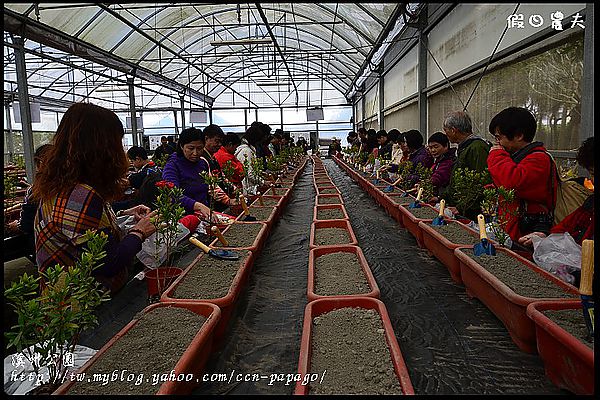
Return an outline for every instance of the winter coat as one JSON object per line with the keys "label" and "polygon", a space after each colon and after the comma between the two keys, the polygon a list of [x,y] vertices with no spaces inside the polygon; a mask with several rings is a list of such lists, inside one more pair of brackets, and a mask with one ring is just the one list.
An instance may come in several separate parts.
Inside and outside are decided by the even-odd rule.
{"label": "winter coat", "polygon": [[451,176],[452,167],[456,159],[456,148],[450,148],[447,152],[438,158],[434,159],[434,163],[431,168],[432,172],[431,180],[434,187],[434,194],[437,196],[441,190],[449,184]]}
{"label": "winter coat", "polygon": [[595,220],[594,215],[594,196],[592,193],[582,205],[566,217],[557,225],[551,228],[550,233],[559,233],[568,232],[580,246],[585,239],[594,239],[594,233]]}
{"label": "winter coat", "polygon": [[[487,170],[487,158],[491,144],[487,141],[475,135],[472,135],[459,144],[456,152],[457,156],[452,168],[449,185],[444,189],[440,190],[440,196],[446,200],[446,204],[451,205],[456,205],[456,200],[454,199],[455,191],[453,179],[454,171],[460,168],[473,170],[477,172],[481,172]],[[476,220],[477,214],[480,213],[480,198],[478,200],[470,204],[464,212],[464,216],[472,220]]]}
{"label": "winter coat", "polygon": [[236,158],[234,154],[229,153],[223,146],[214,154],[214,158],[218,161],[222,171],[225,164],[229,161],[231,161],[231,165],[234,169],[234,174],[228,179],[233,183],[241,185],[242,179],[243,174],[244,176],[244,167],[242,163]]}
{"label": "winter coat", "polygon": [[390,141],[387,141],[385,144],[379,147],[378,154],[381,157],[386,160],[390,160],[392,156],[392,144],[394,144]]}
{"label": "winter coat", "polygon": [[[545,152],[545,148],[541,142],[534,142],[512,154],[503,149],[495,149],[490,151],[487,161],[488,169],[494,184],[498,187],[515,190],[515,201],[505,207],[509,210],[534,214],[553,211],[556,200],[557,183],[555,177],[555,167],[549,155]],[[532,232],[521,232],[519,228],[520,215],[514,215],[509,220],[505,229],[514,242],[522,236]],[[505,212],[503,209],[499,209],[499,213]]]}
{"label": "winter coat", "polygon": [[425,146],[421,146],[420,148],[416,150],[409,154],[408,159],[412,164],[412,171],[410,175],[408,175],[407,182],[409,187],[413,185],[419,181],[419,176],[416,172],[417,167],[419,164],[426,168],[431,168],[433,164],[433,159],[428,151]]}
{"label": "winter coat", "polygon": [[180,202],[185,209],[186,213],[190,214],[194,212],[194,205],[196,201],[209,206],[208,186],[200,175],[200,173],[208,171],[206,163],[200,161],[196,162],[191,162],[183,156],[179,156],[176,152],[170,155],[163,171],[163,179],[173,183],[178,187],[184,189],[184,194],[180,200]]}

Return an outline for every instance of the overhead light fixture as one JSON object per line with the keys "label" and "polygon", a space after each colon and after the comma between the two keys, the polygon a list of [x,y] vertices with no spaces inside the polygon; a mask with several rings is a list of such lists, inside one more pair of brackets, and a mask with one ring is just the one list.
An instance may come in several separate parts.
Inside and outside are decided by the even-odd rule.
{"label": "overhead light fixture", "polygon": [[210,44],[216,47],[220,46],[241,45],[267,44],[272,44],[272,40],[268,38],[258,39],[248,38],[243,39],[231,40],[211,41]]}

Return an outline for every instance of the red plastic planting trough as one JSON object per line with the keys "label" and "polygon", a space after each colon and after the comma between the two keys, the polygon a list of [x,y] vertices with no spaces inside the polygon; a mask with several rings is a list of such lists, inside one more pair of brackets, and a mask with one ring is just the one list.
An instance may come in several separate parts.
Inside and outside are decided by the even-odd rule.
{"label": "red plastic planting trough", "polygon": [[[232,251],[239,250],[248,250],[254,253],[260,252],[261,251],[268,236],[268,228],[266,223],[260,222],[237,222],[234,224],[259,224],[262,226],[259,232],[255,238],[251,246],[245,247],[228,247],[222,245],[218,238],[214,240],[209,245],[214,248],[219,248]],[[232,227],[230,226],[223,231],[223,236],[227,237],[226,233]]]}
{"label": "red plastic planting trough", "polygon": [[[314,318],[322,314],[338,309],[348,307],[353,307],[376,310],[381,318],[387,344],[390,350],[390,354],[396,375],[405,395],[414,394],[414,390],[404,361],[385,306],[380,300],[368,297],[357,297],[353,298],[341,298],[321,299],[309,302],[305,309],[299,361],[298,373],[303,377],[310,373],[310,368],[312,353],[312,322]],[[309,393],[310,385],[303,385],[301,381],[297,381],[294,394],[301,395],[305,395]]]}
{"label": "red plastic planting trough", "polygon": [[222,344],[225,336],[225,331],[236,301],[239,295],[245,287],[252,269],[255,256],[251,251],[245,260],[240,260],[240,266],[236,274],[233,279],[229,290],[225,296],[219,298],[201,299],[189,299],[172,297],[176,289],[186,277],[192,268],[202,268],[202,265],[197,264],[205,257],[210,257],[203,253],[198,256],[182,273],[162,296],[160,300],[162,302],[187,303],[194,302],[206,302],[217,305],[221,311],[221,317],[214,333],[214,347],[217,348]]}
{"label": "red plastic planting trough", "polygon": [[358,242],[351,226],[349,220],[323,220],[321,221],[315,221],[311,224],[310,237],[309,248],[312,249],[318,247],[322,247],[315,243],[315,234],[318,229],[333,228],[341,228],[347,231],[350,240],[349,242],[336,244],[337,245],[346,245],[357,246]]}
{"label": "red plastic planting trough", "polygon": [[[356,246],[321,246],[310,250],[309,255],[308,283],[307,294],[308,302],[322,298],[330,298],[334,297],[339,298],[358,297],[368,297],[379,298],[380,294],[380,291],[371,270],[368,265],[367,261],[361,249]],[[316,263],[319,257],[323,256],[323,255],[342,252],[355,254],[360,264],[371,291],[366,293],[346,295],[331,295],[329,296],[319,295],[314,292],[315,288],[315,277]]]}
{"label": "red plastic planting trough", "polygon": [[318,205],[322,205],[319,201],[320,198],[332,198],[332,197],[337,199],[337,202],[335,203],[328,203],[331,204],[344,204],[343,200],[340,194],[317,194],[315,198],[315,204]]}
{"label": "red plastic planting trough", "polygon": [[[184,374],[194,374],[194,379],[187,382],[167,381],[157,388],[156,394],[172,394],[183,395],[190,394],[194,388],[200,384],[201,380],[197,381],[201,376],[208,358],[211,352],[214,332],[221,315],[219,307],[211,303],[195,302],[186,303],[182,302],[173,303],[161,302],[149,306],[142,310],[142,314],[147,314],[160,307],[171,307],[185,308],[197,314],[207,318],[179,360],[174,367],[175,375]],[[122,337],[130,331],[134,329],[140,318],[135,318],[122,329],[76,372],[84,373],[99,359]],[[52,394],[65,395],[76,382],[69,379]],[[129,354],[123,354],[123,358],[129,357]],[[98,394],[102,394],[100,389]]]}
{"label": "red plastic planting trough", "polygon": [[[262,195],[255,200],[251,205],[254,206],[267,206],[278,207],[281,211],[286,205],[289,197],[278,195]],[[262,203],[260,202],[262,197]],[[277,203],[273,202],[277,201]]]}
{"label": "red plastic planting trough", "polygon": [[526,313],[535,323],[538,352],[544,363],[546,374],[555,385],[579,395],[593,395],[595,382],[594,363],[594,350],[586,345],[542,313],[546,310],[562,310],[569,309],[576,310],[581,313],[582,306],[580,300],[574,301],[543,301],[530,303],[527,307]]}
{"label": "red plastic planting trough", "polygon": [[338,190],[336,186],[329,186],[325,187],[318,187],[316,188],[317,194],[340,194],[339,188]]}
{"label": "red plastic planting trough", "polygon": [[[453,243],[440,233],[428,223],[422,221],[418,223],[422,233],[424,246],[440,261],[447,267],[453,280],[459,284],[463,283],[461,278],[459,261],[455,254],[454,249],[463,246],[472,246],[472,243]],[[447,220],[447,224],[455,224],[478,240],[480,234],[465,225],[457,221]]]}
{"label": "red plastic planting trough", "polygon": [[[430,224],[434,218],[428,219],[421,219],[417,218],[408,210],[408,206],[398,206],[400,213],[402,217],[402,221],[403,225],[415,238],[419,247],[423,248],[423,234],[421,229],[418,224],[422,221]],[[438,211],[433,207],[425,203],[421,203],[421,208],[429,208],[437,213]]]}
{"label": "red plastic planting trough", "polygon": [[314,207],[313,222],[319,221],[323,221],[323,219],[318,219],[318,210],[336,209],[340,209],[343,214],[343,218],[335,218],[338,219],[342,219],[349,220],[349,217],[347,213],[344,205],[340,204],[325,204],[321,205],[315,205]]}
{"label": "red plastic planting trough", "polygon": [[[249,215],[257,217],[253,214],[253,210],[271,210],[270,214],[267,218],[263,219],[257,219],[258,222],[262,222],[266,223],[270,227],[273,223],[278,214],[279,207],[269,206],[250,206],[249,209]],[[235,219],[239,222],[244,222],[245,216],[243,212]]]}
{"label": "red plastic planting trough", "polygon": [[[508,330],[514,342],[524,351],[530,353],[536,353],[535,324],[526,314],[526,309],[529,304],[535,301],[556,299],[524,297],[516,293],[501,281],[461,250],[468,248],[473,249],[472,245],[455,249],[455,253],[460,263],[460,273],[468,295],[480,299],[503,323]],[[529,268],[546,279],[551,281],[566,292],[579,296],[579,291],[573,286],[566,283],[515,253],[507,249],[496,247],[496,252],[503,252],[516,259],[523,268]]]}

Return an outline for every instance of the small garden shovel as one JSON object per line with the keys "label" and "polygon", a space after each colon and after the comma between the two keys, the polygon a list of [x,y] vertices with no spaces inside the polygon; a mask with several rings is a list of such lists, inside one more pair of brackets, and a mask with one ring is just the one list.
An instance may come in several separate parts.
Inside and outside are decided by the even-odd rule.
{"label": "small garden shovel", "polygon": [[225,238],[220,230],[217,226],[212,226],[211,230],[223,245],[224,246],[228,246],[229,244],[227,240]]}
{"label": "small garden shovel", "polygon": [[399,177],[397,180],[390,185],[383,189],[383,192],[387,193],[392,192],[394,191],[395,187],[402,179],[402,177]]}
{"label": "small garden shovel", "polygon": [[409,197],[409,194],[414,192],[418,191],[419,187],[420,187],[418,183],[413,189],[406,190],[400,197]]}
{"label": "small garden shovel", "polygon": [[249,215],[249,211],[245,198],[245,196],[241,195],[240,196],[240,202],[242,206],[243,212],[245,216],[244,219],[246,221],[255,221],[258,220],[254,217]]}
{"label": "small garden shovel", "polygon": [[379,184],[380,174],[379,170],[377,170],[376,173],[376,179],[371,182],[375,185]]}
{"label": "small garden shovel", "polygon": [[419,188],[419,190],[416,198],[415,201],[409,204],[409,208],[421,208],[421,202],[420,200],[422,195],[423,189],[424,188]]}
{"label": "small garden shovel", "polygon": [[219,259],[226,260],[238,260],[240,255],[235,252],[227,250],[217,249],[212,249],[200,241],[194,233],[189,239],[190,242],[201,249],[207,254],[212,257]]}
{"label": "small garden shovel", "polygon": [[495,256],[496,252],[495,245],[491,244],[487,236],[485,225],[485,219],[483,215],[479,214],[477,218],[478,222],[479,229],[480,235],[480,243],[475,244],[473,247],[474,255],[477,256],[487,255],[491,255]]}
{"label": "small garden shovel", "polygon": [[435,217],[432,221],[432,225],[437,226],[447,225],[447,223],[444,219],[444,215],[445,201],[443,198],[440,202],[440,207],[438,216]]}
{"label": "small garden shovel", "polygon": [[594,268],[594,240],[584,240],[582,243],[582,253],[581,276],[579,289],[583,310],[584,319],[589,333],[592,339],[594,336],[594,304],[592,287]]}

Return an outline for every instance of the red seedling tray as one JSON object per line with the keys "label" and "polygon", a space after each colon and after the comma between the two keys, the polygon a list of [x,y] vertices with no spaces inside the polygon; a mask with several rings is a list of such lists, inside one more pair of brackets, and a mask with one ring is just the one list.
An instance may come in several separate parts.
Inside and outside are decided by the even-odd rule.
{"label": "red seedling tray", "polygon": [[274,199],[278,200],[278,203],[269,205],[265,203],[261,205],[260,199],[258,198],[252,203],[249,205],[253,206],[266,206],[277,207],[281,209],[285,207],[286,198],[283,196],[266,195],[262,195],[263,200],[270,199]]}
{"label": "red seedling tray", "polygon": [[414,197],[402,197],[403,192],[396,189],[394,192],[387,193],[383,193],[382,205],[386,210],[389,215],[393,218],[404,228],[402,215],[399,208],[399,205],[403,204],[407,205],[414,201]]}
{"label": "red seedling tray", "polygon": [[236,301],[239,295],[244,289],[251,272],[255,256],[251,251],[249,255],[245,260],[240,260],[240,266],[232,282],[228,292],[225,296],[219,298],[201,299],[186,299],[171,297],[174,293],[177,287],[185,278],[192,268],[203,268],[198,263],[205,257],[211,257],[202,253],[187,267],[168,289],[163,294],[160,299],[160,302],[187,303],[194,302],[206,302],[217,305],[221,311],[221,318],[214,331],[214,347],[217,348],[222,344],[225,336],[225,331]]}
{"label": "red seedling tray", "polygon": [[[310,372],[310,368],[312,352],[312,322],[314,318],[322,314],[338,309],[348,307],[352,307],[376,310],[381,318],[387,344],[390,350],[390,354],[396,375],[402,388],[403,394],[408,395],[414,394],[414,390],[399,346],[384,303],[377,299],[366,297],[338,298],[319,299],[310,302],[306,305],[305,309],[300,351],[298,372],[302,378]],[[299,395],[309,395],[310,385],[302,385],[302,381],[297,381],[294,394]]]}
{"label": "red seedling tray", "polygon": [[[463,246],[455,249],[455,254],[460,264],[460,273],[468,295],[479,299],[501,320],[509,332],[513,340],[521,350],[530,353],[536,353],[535,323],[526,315],[526,309],[529,304],[535,301],[546,300],[558,300],[549,298],[532,298],[519,295],[461,250],[468,248],[472,250],[473,246]],[[550,280],[566,292],[579,296],[577,288],[563,281],[510,250],[504,248],[496,247],[496,251],[505,253],[514,258],[525,268],[529,268],[546,279]]]}
{"label": "red seedling tray", "polygon": [[271,209],[272,211],[270,215],[265,219],[257,219],[257,221],[244,221],[245,216],[243,212],[236,218],[236,222],[262,222],[267,223],[269,231],[277,216],[278,218],[279,212],[279,207],[267,206],[250,206],[249,209],[249,215],[253,217],[253,209]]}
{"label": "red seedling tray", "polygon": [[[338,298],[359,297],[368,297],[379,298],[380,294],[380,291],[371,270],[368,265],[367,261],[361,249],[356,246],[342,246],[323,246],[311,249],[309,253],[308,285],[307,292],[308,302],[322,298],[330,298],[334,297]],[[327,254],[336,253],[338,252],[342,252],[355,254],[360,264],[371,291],[367,293],[363,293],[350,295],[341,295],[327,296],[319,295],[314,292],[315,284],[315,276],[316,262],[318,258]]]}
{"label": "red seedling tray", "polygon": [[[398,208],[402,217],[403,225],[415,238],[419,247],[424,248],[423,239],[423,234],[421,229],[418,225],[420,221],[424,221],[426,223],[431,223],[433,219],[421,219],[417,218],[407,209],[408,205],[405,207],[399,204]],[[425,207],[431,208],[434,212],[438,213],[438,210],[431,206],[425,203],[421,202],[421,208],[427,208]]]}
{"label": "red seedling tray", "polygon": [[[317,194],[342,194],[336,186],[328,186],[326,187],[317,187],[316,190]],[[333,193],[322,193],[326,190],[329,191],[333,190],[335,192]]]}
{"label": "red seedling tray", "polygon": [[334,197],[338,198],[339,199],[339,203],[330,203],[333,204],[344,204],[343,200],[340,194],[317,194],[315,198],[315,205],[325,205],[319,203],[319,198]]}
{"label": "red seedling tray", "polygon": [[344,216],[342,219],[349,220],[349,217],[347,213],[344,205],[340,204],[325,204],[321,205],[315,205],[314,207],[313,222],[321,221],[325,221],[323,220],[318,219],[318,212],[319,210],[332,209],[339,209],[343,212]]}
{"label": "red seedling tray", "polygon": [[[465,247],[472,246],[472,244],[466,243],[457,244],[452,242],[442,235],[428,223],[421,221],[418,225],[422,232],[423,243],[426,248],[441,262],[446,266],[453,280],[459,284],[463,283],[461,278],[459,261],[455,254],[454,249],[462,246]],[[455,224],[478,240],[479,233],[459,222],[445,217],[447,224]],[[494,241],[493,244],[497,245]]]}
{"label": "red seedling tray", "polygon": [[[221,316],[221,310],[214,304],[203,302],[159,302],[146,307],[141,313],[146,314],[151,312],[157,308],[170,306],[187,309],[197,314],[207,318],[179,360],[174,367],[175,375],[192,373],[196,379],[186,382],[168,381],[163,383],[157,390],[156,394],[171,394],[184,395],[191,394],[192,390],[201,383],[201,376],[212,349],[214,333]],[[76,372],[84,373],[116,342],[130,330],[134,329],[140,318],[135,318],[114,336],[91,358]],[[52,395],[65,395],[76,382],[67,379]],[[123,354],[124,359],[130,355]]]}
{"label": "red seedling tray", "polygon": [[[258,224],[262,225],[262,227],[257,235],[254,240],[252,245],[248,247],[224,247],[221,243],[218,238],[214,240],[210,243],[210,247],[215,248],[234,251],[239,250],[248,250],[254,253],[259,253],[262,249],[267,238],[268,228],[266,223],[262,222],[235,222],[241,224]],[[230,226],[221,233],[226,237],[226,232],[232,227]]]}
{"label": "red seedling tray", "polygon": [[318,221],[314,221],[311,225],[310,237],[309,248],[312,249],[318,247],[324,247],[315,245],[315,236],[316,230],[324,228],[342,228],[346,230],[350,238],[350,242],[346,243],[342,243],[338,244],[344,246],[349,245],[354,246],[358,246],[358,242],[351,226],[349,220],[322,220]]}
{"label": "red seedling tray", "polygon": [[534,321],[535,325],[538,352],[544,364],[546,374],[557,387],[568,390],[578,395],[593,395],[595,382],[594,363],[594,351],[556,323],[542,313],[546,310],[555,310],[572,309],[580,311],[583,322],[582,304],[580,300],[572,301],[545,301],[533,302],[528,305],[526,311],[527,315]]}

